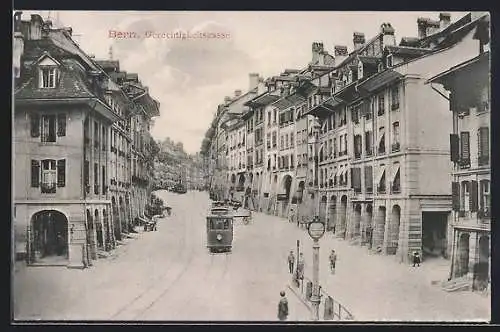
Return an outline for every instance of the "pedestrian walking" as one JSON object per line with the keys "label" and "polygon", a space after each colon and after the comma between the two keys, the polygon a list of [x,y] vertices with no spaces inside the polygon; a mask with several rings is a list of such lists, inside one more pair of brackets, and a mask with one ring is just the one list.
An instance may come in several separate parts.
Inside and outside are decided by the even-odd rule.
{"label": "pedestrian walking", "polygon": [[330,267],[331,273],[333,274],[335,273],[335,269],[337,256],[335,250],[332,250],[330,256],[329,255]]}
{"label": "pedestrian walking", "polygon": [[413,254],[413,267],[415,267],[415,265],[420,266],[421,260],[419,253],[415,251]]}
{"label": "pedestrian walking", "polygon": [[290,252],[288,256],[288,261],[289,273],[292,274],[293,274],[294,268],[295,257],[293,253],[293,250],[290,250]]}
{"label": "pedestrian walking", "polygon": [[285,293],[286,292],[282,291],[280,293],[281,298],[278,305],[278,319],[282,321],[286,320],[288,315],[288,302],[286,296],[285,298]]}
{"label": "pedestrian walking", "polygon": [[299,280],[303,280],[304,278],[305,261],[303,255],[303,253],[300,253],[299,256],[299,258],[297,266],[297,275]]}

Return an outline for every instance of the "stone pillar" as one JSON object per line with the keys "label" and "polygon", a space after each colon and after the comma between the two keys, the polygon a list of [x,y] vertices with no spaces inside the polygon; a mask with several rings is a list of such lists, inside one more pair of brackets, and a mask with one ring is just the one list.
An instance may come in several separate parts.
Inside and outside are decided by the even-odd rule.
{"label": "stone pillar", "polygon": [[478,233],[476,232],[470,232],[469,243],[469,261],[468,265],[469,267],[467,275],[468,279],[472,282],[473,281],[474,273],[474,266],[478,260]]}
{"label": "stone pillar", "polygon": [[338,237],[340,237],[344,238],[345,235],[347,230],[346,228],[347,226],[347,206],[344,206],[344,205],[341,200],[342,195],[339,195],[337,207],[338,207],[338,216],[336,224],[336,233]]}
{"label": "stone pillar", "polygon": [[386,218],[384,211],[377,208],[376,213],[375,223],[373,233],[373,244],[372,248],[375,249],[380,246],[383,246],[384,242],[385,225],[387,224],[385,220]]}

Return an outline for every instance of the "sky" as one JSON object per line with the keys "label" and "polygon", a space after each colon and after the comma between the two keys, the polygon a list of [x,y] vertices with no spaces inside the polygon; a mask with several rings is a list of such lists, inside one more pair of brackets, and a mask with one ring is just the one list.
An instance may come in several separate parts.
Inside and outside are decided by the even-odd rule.
{"label": "sky", "polygon": [[[51,18],[55,26],[72,26],[74,38],[83,50],[99,59],[109,59],[111,47],[113,59],[120,60],[120,70],[138,73],[141,82],[148,87],[151,95],[160,102],[160,116],[156,118],[152,133],[155,139],[169,138],[183,143],[185,151],[189,153],[198,152],[205,133],[211,122],[218,105],[223,102],[225,96],[234,96],[234,91],[239,89],[245,92],[249,85],[248,73],[258,73],[265,78],[279,74],[285,69],[303,69],[311,59],[311,46],[313,42],[322,42],[326,50],[332,55],[334,45],[348,46],[349,53],[353,48],[353,32],[363,32],[368,40],[377,34],[382,23],[391,23],[394,29],[397,43],[404,37],[417,37],[417,17],[428,17],[435,20],[439,20],[439,12],[246,12],[176,11],[172,12],[122,11],[41,11],[37,11],[44,19]],[[219,38],[176,38],[174,32],[195,35],[199,33],[219,33]],[[135,38],[116,38],[116,31],[127,32]],[[459,19],[466,12],[450,12],[452,21]],[[23,19],[27,19],[33,11],[23,11]]]}

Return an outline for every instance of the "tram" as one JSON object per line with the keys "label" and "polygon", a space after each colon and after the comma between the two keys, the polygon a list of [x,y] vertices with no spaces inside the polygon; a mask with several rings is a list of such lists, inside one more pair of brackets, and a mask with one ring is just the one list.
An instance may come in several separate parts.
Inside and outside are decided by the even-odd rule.
{"label": "tram", "polygon": [[212,206],[208,215],[206,218],[207,236],[207,247],[210,253],[219,252],[229,252],[232,250],[233,232],[233,216],[228,206]]}

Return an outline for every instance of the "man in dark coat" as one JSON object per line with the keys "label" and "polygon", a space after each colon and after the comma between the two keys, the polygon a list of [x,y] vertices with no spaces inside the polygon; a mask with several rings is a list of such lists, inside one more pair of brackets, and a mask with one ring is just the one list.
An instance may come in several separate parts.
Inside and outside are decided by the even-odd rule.
{"label": "man in dark coat", "polygon": [[291,250],[288,256],[288,261],[289,273],[292,274],[293,274],[294,268],[295,257],[293,253],[293,250]]}
{"label": "man in dark coat", "polygon": [[286,292],[282,291],[280,293],[281,298],[278,305],[278,319],[282,321],[286,320],[288,315],[288,302],[286,296],[285,298],[285,293]]}
{"label": "man in dark coat", "polygon": [[413,254],[413,266],[414,268],[416,264],[419,268],[421,260],[420,257],[419,253],[415,251]]}

